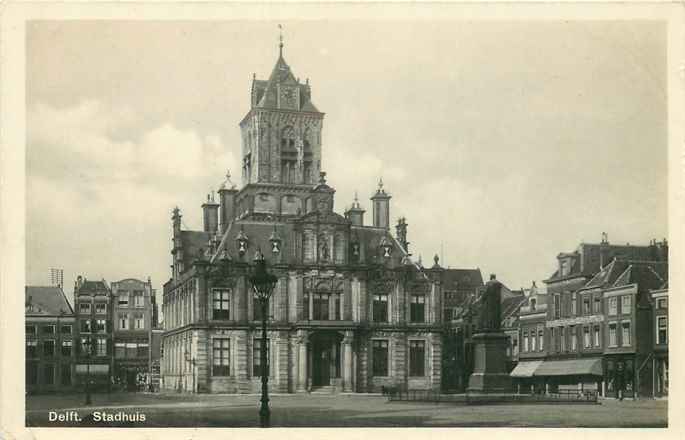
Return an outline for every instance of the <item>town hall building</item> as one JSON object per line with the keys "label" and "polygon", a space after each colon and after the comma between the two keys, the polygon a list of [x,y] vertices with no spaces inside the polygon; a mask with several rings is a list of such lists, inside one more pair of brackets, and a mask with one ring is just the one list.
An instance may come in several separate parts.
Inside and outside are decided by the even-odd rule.
{"label": "town hall building", "polygon": [[371,197],[371,223],[365,223],[365,210],[357,199],[342,215],[334,211],[335,192],[321,169],[323,114],[314,104],[309,80],[301,83],[284,60],[282,42],[277,61],[268,80],[252,79],[250,109],[240,123],[242,142],[242,188],[235,188],[228,175],[215,198],[211,193],[203,205],[203,230],[183,230],[181,210],[174,208],[172,218],[173,225],[171,279],[164,285],[163,302],[164,329],[161,368],[163,389],[204,393],[254,393],[260,388],[260,310],[249,281],[257,251],[264,255],[270,272],[279,278],[268,305],[268,354],[269,388],[275,392],[379,392],[384,386],[415,390],[440,390],[442,379],[442,341],[444,330],[443,284],[459,291],[458,280],[468,279],[467,287],[474,293],[483,286],[480,271],[459,269],[459,277],[439,265],[437,255],[430,269],[411,259],[405,218],[400,218],[391,232],[391,197],[381,182]]}

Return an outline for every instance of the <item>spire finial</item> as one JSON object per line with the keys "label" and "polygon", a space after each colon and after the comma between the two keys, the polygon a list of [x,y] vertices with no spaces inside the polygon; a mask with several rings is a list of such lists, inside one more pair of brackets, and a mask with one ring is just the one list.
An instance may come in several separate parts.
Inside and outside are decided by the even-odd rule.
{"label": "spire finial", "polygon": [[358,201],[358,192],[359,191],[355,190],[354,201],[356,204]]}
{"label": "spire finial", "polygon": [[282,57],[283,43],[283,29],[281,24],[279,22],[278,26],[279,30],[279,56]]}

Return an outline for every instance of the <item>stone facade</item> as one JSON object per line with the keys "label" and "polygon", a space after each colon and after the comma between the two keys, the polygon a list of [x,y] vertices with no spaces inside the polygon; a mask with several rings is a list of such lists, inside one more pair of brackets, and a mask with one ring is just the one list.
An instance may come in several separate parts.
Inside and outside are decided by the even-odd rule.
{"label": "stone facade", "polygon": [[249,280],[256,252],[264,253],[269,271],[279,278],[268,305],[268,355],[269,387],[273,392],[306,392],[318,389],[333,392],[378,392],[384,387],[430,390],[440,390],[442,374],[443,306],[443,282],[455,280],[455,271],[436,264],[429,269],[413,261],[408,251],[407,223],[403,217],[397,225],[398,237],[390,235],[390,197],[381,183],[371,198],[373,224],[364,225],[364,211],[357,199],[344,216],[334,212],[334,189],[328,185],[321,169],[323,114],[313,105],[310,83],[300,84],[281,54],[268,81],[253,80],[250,110],[240,124],[242,136],[242,187],[239,191],[230,180],[230,173],[220,189],[217,203],[211,194],[203,205],[204,228],[200,231],[182,230],[180,209],[173,210],[172,277],[164,286],[163,302],[164,328],[161,367],[163,389],[198,392],[252,393],[259,391],[261,368],[259,363],[261,319]]}

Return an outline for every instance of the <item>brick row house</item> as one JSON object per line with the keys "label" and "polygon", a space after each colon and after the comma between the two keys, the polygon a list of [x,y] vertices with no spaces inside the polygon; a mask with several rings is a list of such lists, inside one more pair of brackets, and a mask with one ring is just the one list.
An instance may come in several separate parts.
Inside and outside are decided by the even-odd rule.
{"label": "brick row house", "polygon": [[111,283],[113,311],[114,365],[113,375],[115,383],[129,390],[138,390],[149,384],[148,373],[157,369],[153,366],[154,358],[153,335],[158,326],[158,316],[155,294],[150,278],[145,281],[129,278]]}
{"label": "brick row house", "polygon": [[669,369],[668,342],[668,282],[662,288],[651,291],[651,295],[653,307],[653,314],[654,346],[652,362],[652,371],[653,375],[652,384],[652,395],[655,397],[668,397]]}
{"label": "brick row house", "polygon": [[104,280],[94,282],[78,275],[74,288],[74,293],[76,349],[77,360],[75,377],[78,384],[84,384],[88,376],[95,388],[110,388],[113,365],[112,297],[110,288]]}
{"label": "brick row house", "polygon": [[77,342],[74,312],[61,287],[25,286],[25,323],[26,389],[27,393],[60,392],[73,390],[75,379],[75,346]]}
{"label": "brick row house", "polygon": [[321,171],[323,114],[313,105],[310,81],[303,83],[296,78],[282,56],[282,50],[268,81],[252,79],[251,108],[240,124],[242,136],[242,188],[238,191],[228,177],[219,190],[217,202],[211,193],[203,205],[203,230],[195,231],[181,229],[181,213],[177,207],[172,214],[172,278],[164,285],[163,302],[164,326],[161,369],[163,389],[197,392],[251,393],[260,387],[260,313],[249,282],[255,253],[262,252],[278,282],[269,303],[267,355],[270,388],[277,392],[335,391],[356,392],[380,391],[383,386],[428,390],[440,390],[442,377],[443,283],[455,276],[454,270],[441,268],[437,259],[430,269],[410,259],[406,220],[399,219],[394,236],[390,230],[390,197],[381,181],[371,198],[372,224],[364,224],[365,211],[356,198],[342,216],[334,211],[334,192]]}
{"label": "brick row house", "polygon": [[[533,325],[525,326],[525,318],[532,307],[532,295],[527,305],[521,308],[521,336],[523,343],[520,362],[511,374],[525,390],[533,382],[537,392],[556,392],[562,390],[596,391],[607,397],[617,397],[620,389],[624,396],[651,395],[653,376],[653,301],[648,292],[663,286],[668,277],[667,244],[653,242],[648,246],[613,246],[604,237],[601,244],[581,244],[575,252],[558,255],[559,268],[547,281],[547,310]],[[525,355],[526,347],[535,354]],[[530,339],[535,332],[538,340]],[[541,342],[546,347],[543,351],[540,346]]]}

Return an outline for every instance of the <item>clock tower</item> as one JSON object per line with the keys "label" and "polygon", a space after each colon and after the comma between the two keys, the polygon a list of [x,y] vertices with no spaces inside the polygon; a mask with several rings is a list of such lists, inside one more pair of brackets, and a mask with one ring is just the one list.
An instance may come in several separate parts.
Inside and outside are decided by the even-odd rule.
{"label": "clock tower", "polygon": [[280,186],[296,187],[305,186],[309,189],[316,184],[321,168],[321,133],[324,114],[315,107],[311,100],[311,89],[308,78],[303,84],[295,77],[283,57],[283,45],[282,40],[279,46],[279,56],[268,80],[260,80],[253,76],[251,91],[251,108],[240,123],[242,138],[242,181],[244,185],[257,184],[276,184]]}

